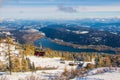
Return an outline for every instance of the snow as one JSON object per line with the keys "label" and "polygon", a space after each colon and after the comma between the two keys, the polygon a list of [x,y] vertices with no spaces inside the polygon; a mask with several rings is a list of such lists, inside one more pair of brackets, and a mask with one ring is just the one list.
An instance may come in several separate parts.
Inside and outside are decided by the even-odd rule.
{"label": "snow", "polygon": [[93,58],[91,62],[84,62],[82,66],[82,67],[86,67],[88,64],[92,64],[95,65],[95,59]]}
{"label": "snow", "polygon": [[25,30],[25,32],[31,33],[38,32],[40,31],[36,29],[27,29],[29,30]]}
{"label": "snow", "polygon": [[[120,75],[119,77],[120,73],[120,68],[117,68],[117,69],[113,67],[114,68],[109,69],[111,68],[105,67],[101,67],[103,68],[98,68],[90,71],[89,73],[88,71],[88,76],[80,78],[70,79],[73,80],[120,80]],[[99,70],[99,74],[98,72]]]}
{"label": "snow", "polygon": [[38,80],[48,80],[50,78],[55,77],[53,76],[58,75],[62,72],[57,72],[54,70],[40,70],[42,71],[30,72],[16,72],[12,73],[12,76],[11,74],[10,76],[8,72],[4,73],[3,72],[1,73],[5,75],[0,75],[0,79],[3,77],[5,77],[9,80],[30,80],[26,78],[29,78],[31,76],[39,77],[41,79],[35,79]]}
{"label": "snow", "polygon": [[102,80],[104,79],[93,78],[81,77],[81,78],[69,79],[72,80]]}
{"label": "snow", "polygon": [[[30,62],[34,62],[35,66],[36,67],[40,67],[38,66],[45,67],[56,67],[60,70],[64,70],[65,66],[66,67],[69,69],[72,67],[67,64],[70,64],[68,63],[73,61],[66,61],[65,60],[65,64],[60,63],[60,58],[49,58],[45,57],[47,58],[43,57],[29,56],[27,57],[32,61]],[[76,67],[76,66],[75,65],[75,67]]]}
{"label": "snow", "polygon": [[119,77],[120,73],[119,71],[119,73],[117,72],[107,72],[103,74],[100,74],[91,76],[87,76],[90,78],[97,78],[105,80],[120,80],[120,75]]}
{"label": "snow", "polygon": [[66,29],[66,31],[70,32],[72,30]]}
{"label": "snow", "polygon": [[88,31],[72,31],[73,33],[80,34],[86,34],[90,32]]}
{"label": "snow", "polygon": [[[19,79],[23,80],[33,75],[37,77],[40,77],[40,80],[52,80],[48,78],[52,78],[56,76],[56,75],[60,75],[64,70],[65,66],[69,71],[72,68],[76,68],[76,66],[69,66],[69,62],[74,62],[72,61],[65,61],[65,64],[60,63],[60,58],[58,57],[52,58],[42,57],[30,56],[26,56],[32,61],[30,62],[34,62],[35,66],[38,67],[38,66],[45,67],[57,67],[57,69],[51,70],[40,70],[33,73],[34,72],[13,72],[12,75],[9,75],[9,72],[0,72],[0,78],[3,77],[7,77],[8,79],[9,80],[19,80]],[[103,67],[101,68],[94,69],[88,72],[87,76],[80,78],[70,79],[73,80],[119,80],[120,78],[120,68],[116,69],[117,68],[114,68]]]}
{"label": "snow", "polygon": [[[120,68],[117,69],[116,71],[114,68],[113,70],[110,70],[106,68],[106,70],[108,70],[107,72],[95,75],[97,75],[87,76],[88,78],[98,78],[103,80],[120,80],[120,76],[119,75],[120,75]],[[105,69],[105,68],[101,68],[100,70],[102,70]],[[95,72],[95,70],[93,70]],[[99,70],[99,69],[98,70]]]}
{"label": "snow", "polygon": [[82,34],[86,34],[90,32],[87,31],[86,31],[79,32]]}
{"label": "snow", "polygon": [[31,61],[32,63],[33,61],[36,67],[42,66],[40,67],[49,67],[47,68],[52,67],[57,67],[57,69],[51,70],[40,70],[33,73],[31,72],[13,72],[12,75],[8,75],[10,74],[8,72],[4,73],[1,73],[0,78],[2,77],[6,77],[5,76],[9,79],[7,80],[17,80],[22,79],[23,80],[27,77],[33,75],[41,78],[39,79],[41,80],[45,79],[43,80],[49,80],[50,77],[54,77],[55,75],[59,75],[64,71],[65,67],[70,70],[71,69],[72,67],[72,69],[77,67],[75,66],[69,66],[69,62],[73,62],[71,61],[65,61],[65,64],[61,63],[60,62],[60,58],[57,57],[53,58],[41,57],[31,56],[27,56]]}
{"label": "snow", "polygon": [[[4,43],[0,43],[0,57],[4,57],[7,52],[8,54],[8,43],[2,42]],[[11,44],[9,45],[10,51],[10,52],[15,54],[19,54],[20,50],[15,48],[17,47],[16,46]],[[0,58],[0,60],[1,60],[1,59]]]}

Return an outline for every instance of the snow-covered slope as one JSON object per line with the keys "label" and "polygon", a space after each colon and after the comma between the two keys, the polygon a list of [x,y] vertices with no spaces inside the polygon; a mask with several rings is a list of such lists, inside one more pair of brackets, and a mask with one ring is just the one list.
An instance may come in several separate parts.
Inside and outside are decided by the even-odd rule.
{"label": "snow-covered slope", "polygon": [[119,77],[120,73],[120,68],[115,68],[101,67],[103,68],[98,68],[90,71],[89,73],[88,71],[88,76],[85,77],[72,79],[73,80],[120,80],[120,75]]}
{"label": "snow-covered slope", "polygon": [[[103,80],[120,80],[120,75],[119,77],[120,73],[120,68],[116,69],[117,68],[113,68],[110,70],[111,69],[106,69],[106,72],[99,74],[88,76],[88,78],[97,78]],[[96,71],[100,71],[104,69],[105,70],[104,68],[102,69],[98,70],[100,69],[96,70]],[[93,72],[95,72],[95,71],[94,69]]]}
{"label": "snow-covered slope", "polygon": [[[60,63],[60,58],[50,58],[40,57],[32,56],[28,56],[28,57],[32,63],[33,62],[34,62],[36,67],[40,67],[38,66],[45,67],[57,67],[58,69],[62,69],[63,70],[66,66],[69,70],[71,67],[70,65],[69,67],[69,62],[73,62],[71,61],[65,61],[65,64]],[[76,67],[76,66],[75,65],[75,67]]]}
{"label": "snow-covered slope", "polygon": [[[10,74],[8,72],[2,73],[1,72],[0,78],[5,76],[9,79],[7,80],[17,80],[21,79],[22,80],[26,79],[26,77],[31,77],[29,76],[33,75],[37,77],[41,77],[40,78],[40,80],[52,80],[48,78],[50,78],[55,76],[56,75],[60,75],[64,70],[66,66],[67,69],[76,68],[76,66],[69,66],[69,62],[72,62],[70,61],[65,61],[65,64],[61,63],[60,62],[60,58],[52,58],[42,57],[30,56],[26,56],[32,61],[30,62],[34,62],[35,66],[36,67],[40,67],[38,66],[45,67],[49,67],[47,68],[52,67],[56,67],[56,69],[46,70],[40,70],[33,73],[31,72],[13,72],[12,75],[8,75]],[[38,80],[39,80],[39,79],[35,79]],[[29,80],[28,78],[27,80]]]}

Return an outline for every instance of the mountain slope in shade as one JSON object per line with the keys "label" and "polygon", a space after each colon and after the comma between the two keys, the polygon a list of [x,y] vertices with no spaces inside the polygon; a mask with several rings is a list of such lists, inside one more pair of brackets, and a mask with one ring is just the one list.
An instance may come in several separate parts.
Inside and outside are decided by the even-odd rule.
{"label": "mountain slope in shade", "polygon": [[[120,36],[117,34],[112,33],[112,32],[97,30],[92,28],[82,27],[60,27],[56,25],[56,27],[45,27],[39,30],[45,33],[47,37],[54,39],[56,38],[64,41],[69,42],[76,44],[85,45],[104,45],[114,47],[120,47]],[[55,26],[54,24],[53,26]]]}

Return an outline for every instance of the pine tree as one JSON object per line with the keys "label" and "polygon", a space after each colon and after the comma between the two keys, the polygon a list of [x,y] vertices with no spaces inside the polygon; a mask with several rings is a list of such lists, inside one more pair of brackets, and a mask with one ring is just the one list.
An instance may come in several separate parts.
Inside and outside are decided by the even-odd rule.
{"label": "pine tree", "polygon": [[29,71],[29,69],[28,64],[26,59],[22,58],[21,62],[22,70],[23,72],[28,71]]}
{"label": "pine tree", "polygon": [[11,56],[10,45],[14,43],[13,42],[11,38],[10,37],[6,37],[8,38],[5,40],[7,40],[8,48],[8,53],[6,54],[6,58],[8,62],[6,63],[9,65],[7,65],[11,76],[12,72],[11,67]]}
{"label": "pine tree", "polygon": [[0,62],[0,71],[6,71],[7,68],[5,64],[1,61]]}
{"label": "pine tree", "polygon": [[26,53],[25,51],[26,55],[28,55],[33,56],[35,51],[35,46],[28,44],[25,45],[25,49]]}
{"label": "pine tree", "polygon": [[11,70],[15,72],[17,72],[21,71],[21,67],[19,58],[15,57],[12,61],[11,66]]}
{"label": "pine tree", "polygon": [[99,67],[103,67],[104,65],[104,58],[102,56],[100,59],[99,57],[99,62],[98,63]]}

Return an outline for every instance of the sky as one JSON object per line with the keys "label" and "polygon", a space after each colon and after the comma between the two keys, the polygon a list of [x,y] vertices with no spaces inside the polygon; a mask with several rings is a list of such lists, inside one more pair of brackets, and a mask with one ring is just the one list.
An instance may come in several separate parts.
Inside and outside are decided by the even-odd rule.
{"label": "sky", "polygon": [[115,17],[120,18],[120,0],[0,0],[0,18],[6,18],[23,19],[65,19],[69,20],[73,19],[90,18],[108,18]]}

